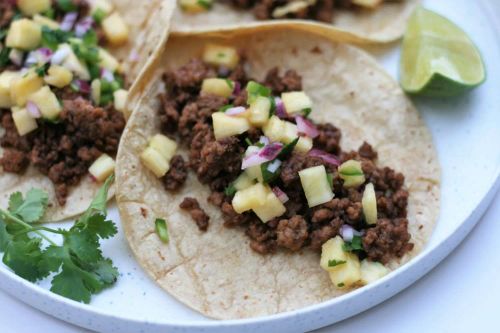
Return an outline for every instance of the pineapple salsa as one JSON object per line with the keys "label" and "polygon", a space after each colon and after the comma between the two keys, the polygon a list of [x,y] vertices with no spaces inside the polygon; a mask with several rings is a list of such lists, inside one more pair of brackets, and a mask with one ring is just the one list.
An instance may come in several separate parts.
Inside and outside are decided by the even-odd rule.
{"label": "pineapple salsa", "polygon": [[[369,283],[387,274],[388,270],[384,265],[412,249],[407,218],[408,193],[405,188],[403,175],[387,167],[376,166],[377,154],[366,141],[357,151],[345,152],[340,149],[341,131],[332,124],[315,124],[310,116],[314,111],[314,102],[302,87],[301,77],[295,70],[289,70],[281,74],[278,68],[270,69],[263,82],[247,77],[244,53],[230,47],[218,45],[207,45],[200,59],[192,59],[185,65],[167,73],[163,77],[167,92],[159,96],[162,102],[160,110],[161,132],[150,138],[140,157],[143,165],[162,182],[167,191],[176,191],[182,187],[190,170],[195,173],[200,182],[209,186],[212,192],[207,201],[221,209],[225,227],[239,228],[250,238],[250,248],[264,256],[277,251],[298,251],[305,249],[321,252],[320,266],[328,272],[335,287],[342,289]],[[195,198],[186,197],[179,207],[189,213],[202,232],[208,229],[210,218]],[[179,148],[189,151],[181,154]]]}
{"label": "pineapple salsa", "polygon": [[103,182],[114,170],[114,157],[125,122],[123,115],[127,94],[120,62],[107,51],[106,47],[120,46],[128,41],[128,28],[123,19],[108,0],[93,1],[92,5],[83,0],[19,0],[15,1],[3,1],[0,5],[0,107],[1,125],[5,131],[0,143],[4,150],[0,163],[4,171],[23,175],[30,165],[45,175],[54,183],[59,204],[64,205],[69,189],[78,183],[88,172],[94,181]]}

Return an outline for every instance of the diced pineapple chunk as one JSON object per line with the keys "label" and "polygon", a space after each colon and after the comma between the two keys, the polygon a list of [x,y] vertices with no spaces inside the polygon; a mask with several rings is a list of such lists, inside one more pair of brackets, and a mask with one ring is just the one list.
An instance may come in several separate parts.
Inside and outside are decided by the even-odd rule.
{"label": "diced pineapple chunk", "polygon": [[42,15],[37,14],[33,16],[33,21],[42,27],[45,26],[51,29],[55,30],[60,28],[60,27],[59,23]]}
{"label": "diced pineapple chunk", "polygon": [[[260,165],[256,165],[245,169],[245,172],[251,180],[256,180],[262,183],[263,181],[263,177],[261,167]],[[261,149],[260,148],[256,146],[249,146],[246,151],[245,153],[245,157],[257,152]]]}
{"label": "diced pineapple chunk", "polygon": [[115,166],[115,162],[113,158],[106,154],[102,154],[97,160],[96,159],[89,169],[89,173],[99,182],[103,182],[114,172]]}
{"label": "diced pineapple chunk", "polygon": [[253,207],[254,213],[258,216],[261,221],[265,223],[273,219],[282,215],[286,212],[286,208],[283,204],[270,188],[266,187],[267,193],[264,204]]}
{"label": "diced pineapple chunk", "polygon": [[42,13],[50,9],[51,7],[51,0],[17,0],[17,6],[25,16],[31,16],[38,13]]}
{"label": "diced pineapple chunk", "polygon": [[366,285],[375,281],[381,278],[386,275],[391,271],[382,264],[378,262],[375,262],[365,259],[361,261],[361,283]]}
{"label": "diced pineapple chunk", "polygon": [[121,111],[121,112],[125,111],[126,107],[126,104],[128,96],[128,91],[123,89],[119,89],[113,93],[114,99],[114,107],[117,111]]}
{"label": "diced pineapple chunk", "polygon": [[298,141],[294,149],[294,150],[302,153],[306,153],[310,151],[312,149],[313,145],[313,139],[309,137],[305,137],[301,136]]}
{"label": "diced pineapple chunk", "polygon": [[229,97],[232,95],[234,88],[234,82],[226,79],[214,78],[209,78],[204,80],[202,84],[201,93],[207,94],[211,94],[223,97]]}
{"label": "diced pineapple chunk", "polygon": [[107,17],[102,21],[102,25],[104,33],[108,41],[112,44],[116,46],[124,44],[128,41],[129,31],[128,27],[123,19],[119,13],[115,12]]}
{"label": "diced pineapple chunk", "polygon": [[62,107],[59,102],[55,94],[51,90],[48,86],[45,86],[29,96],[29,100],[36,104],[42,115],[45,119],[53,120],[57,118],[59,114],[62,110]]}
{"label": "diced pineapple chunk", "polygon": [[109,52],[102,48],[99,48],[98,54],[99,58],[99,64],[100,66],[113,72],[117,71],[119,69],[120,65],[119,61],[112,55]]}
{"label": "diced pineapple chunk", "polygon": [[232,47],[211,44],[206,46],[204,52],[203,57],[203,61],[209,64],[218,66],[222,66],[226,67],[230,69],[234,69],[239,62],[240,58],[238,53],[236,49]]}
{"label": "diced pineapple chunk", "polygon": [[36,120],[32,117],[31,117],[26,108],[22,108],[12,107],[12,117],[18,133],[21,136],[25,135],[35,130],[38,126]]}
{"label": "diced pineapple chunk", "polygon": [[19,76],[15,78],[11,81],[11,85],[10,94],[12,102],[21,107],[25,105],[29,96],[33,93],[37,91],[43,86],[44,82],[42,78],[38,76],[35,71],[31,71],[23,76]]}
{"label": "diced pineapple chunk", "polygon": [[107,0],[95,0],[91,2],[92,10],[92,14],[99,10],[108,15],[113,11],[113,7],[112,3]]}
{"label": "diced pineapple chunk", "polygon": [[382,3],[382,0],[352,0],[352,4],[371,9],[373,9],[375,8]]}
{"label": "diced pineapple chunk", "polygon": [[168,171],[170,167],[168,162],[162,154],[152,147],[148,147],[141,153],[140,158],[143,164],[159,178],[163,177]]}
{"label": "diced pineapple chunk", "polygon": [[281,98],[288,114],[292,114],[300,112],[306,109],[310,109],[313,105],[311,100],[308,95],[307,95],[302,91],[297,92],[292,92],[282,93]]}
{"label": "diced pineapple chunk", "polygon": [[329,273],[330,278],[335,287],[339,289],[345,289],[353,286],[357,284],[361,278],[361,274],[360,263],[358,258],[355,254],[351,253],[346,253],[346,263],[338,266],[331,271]]}
{"label": "diced pineapple chunk", "polygon": [[100,104],[101,94],[101,87],[102,85],[100,80],[98,79],[94,79],[91,83],[91,98],[95,105],[99,105]]}
{"label": "diced pineapple chunk", "polygon": [[252,125],[261,127],[267,123],[269,119],[269,115],[271,107],[271,102],[269,98],[261,96],[258,96],[254,102],[250,105],[249,112],[249,120]]}
{"label": "diced pineapple chunk", "polygon": [[284,123],[284,130],[280,139],[280,141],[281,141],[287,144],[293,141],[298,137],[299,137],[297,125],[287,121],[283,121]]}
{"label": "diced pineapple chunk", "polygon": [[338,169],[339,177],[344,180],[343,186],[347,188],[350,187],[357,187],[365,182],[365,177],[363,172],[361,162],[354,160],[348,160],[340,165]]}
{"label": "diced pineapple chunk", "polygon": [[5,71],[0,74],[0,108],[9,108],[14,106],[10,91],[12,82],[15,78],[19,77],[19,72],[13,71]]}
{"label": "diced pineapple chunk", "polygon": [[168,161],[170,161],[173,156],[174,156],[177,149],[177,143],[173,140],[161,134],[156,134],[151,138],[149,142],[149,146],[156,150]]}
{"label": "diced pineapple chunk", "polygon": [[62,88],[70,84],[73,78],[73,75],[71,71],[61,66],[55,65],[51,65],[48,70],[46,75],[44,76],[44,80],[48,85],[54,86],[58,88]]}
{"label": "diced pineapple chunk", "polygon": [[67,49],[68,54],[62,64],[62,66],[74,73],[75,76],[82,80],[89,81],[91,78],[90,74],[86,65],[80,61],[73,51],[70,45],[66,44],[60,44],[58,49]]}
{"label": "diced pineapple chunk", "polygon": [[238,176],[238,177],[233,183],[234,188],[238,191],[243,190],[250,187],[255,184],[255,183],[254,179],[249,176],[246,172],[245,172]]}
{"label": "diced pineapple chunk", "polygon": [[263,131],[266,137],[267,137],[272,141],[281,141],[282,136],[284,131],[285,131],[285,122],[280,119],[276,116],[273,115],[269,120],[263,127]]}
{"label": "diced pineapple chunk", "polygon": [[370,225],[373,225],[377,223],[377,200],[373,184],[369,182],[365,187],[363,194],[362,201],[362,207],[366,223]]}
{"label": "diced pineapple chunk", "polygon": [[309,207],[314,207],[321,204],[325,203],[333,199],[334,195],[331,187],[327,177],[327,173],[325,167],[322,165],[300,170],[299,175],[304,192],[308,202]]}
{"label": "diced pineapple chunk", "polygon": [[267,189],[264,185],[260,183],[253,184],[254,185],[242,190],[237,191],[232,201],[232,205],[234,210],[239,214],[259,206],[264,205],[267,198]]}
{"label": "diced pineapple chunk", "polygon": [[214,134],[217,141],[218,140],[227,137],[241,134],[249,130],[250,126],[249,122],[246,118],[236,117],[229,116],[221,112],[216,112],[212,114],[212,118],[214,130]]}
{"label": "diced pineapple chunk", "polygon": [[342,262],[347,260],[347,256],[345,251],[343,250],[344,240],[339,236],[330,239],[322,245],[322,249],[320,262],[320,266],[325,270],[329,272],[336,270],[338,266],[342,265]]}
{"label": "diced pineapple chunk", "polygon": [[213,3],[213,0],[180,0],[179,4],[182,10],[188,13],[190,13],[194,14],[204,12],[210,9]]}
{"label": "diced pineapple chunk", "polygon": [[12,22],[7,35],[6,40],[6,45],[7,47],[25,50],[32,50],[38,47],[41,41],[41,29],[39,25],[33,21],[25,18],[23,18]]}

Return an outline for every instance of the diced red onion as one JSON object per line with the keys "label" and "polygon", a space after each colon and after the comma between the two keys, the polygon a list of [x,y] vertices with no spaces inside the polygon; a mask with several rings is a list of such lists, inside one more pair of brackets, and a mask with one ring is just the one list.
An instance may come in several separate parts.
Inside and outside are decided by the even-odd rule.
{"label": "diced red onion", "polygon": [[340,229],[340,234],[344,240],[344,241],[349,242],[351,242],[354,236],[363,236],[364,234],[364,232],[355,230],[354,228],[347,224],[343,224]]}
{"label": "diced red onion", "polygon": [[275,186],[277,187],[272,188],[273,193],[275,194],[282,203],[287,203],[285,202],[289,201],[289,198],[286,193],[282,191],[279,187]]}
{"label": "diced red onion", "polygon": [[31,51],[26,58],[24,63],[25,67],[29,67],[38,64],[38,60],[37,58],[36,51]]}
{"label": "diced red onion", "polygon": [[9,54],[9,58],[12,62],[13,63],[18,66],[21,66],[23,62],[24,54],[22,51],[16,49],[12,49]]}
{"label": "diced red onion", "polygon": [[41,56],[46,58],[49,59],[52,55],[53,53],[51,49],[44,47],[40,48],[39,47],[38,51]]}
{"label": "diced red onion", "polygon": [[245,107],[239,106],[241,107],[234,107],[230,108],[225,111],[225,114],[229,116],[235,116],[240,114],[246,111]]}
{"label": "diced red onion", "polygon": [[311,149],[308,154],[309,156],[322,158],[325,162],[335,166],[339,166],[340,164],[340,160],[334,155],[318,149]]}
{"label": "diced red onion", "polygon": [[91,88],[88,82],[87,82],[83,80],[77,79],[73,81],[73,84],[79,89],[77,90],[83,93],[86,94],[90,93],[91,89]]}
{"label": "diced red onion", "polygon": [[270,142],[269,138],[268,138],[265,136],[261,136],[259,140],[259,143],[261,143],[265,145],[268,145]]}
{"label": "diced red onion", "polygon": [[55,65],[61,65],[70,53],[70,50],[66,48],[60,48],[54,53],[51,59],[51,63]]}
{"label": "diced red onion", "polygon": [[89,16],[87,16],[78,22],[75,27],[75,35],[78,37],[83,37],[88,31],[92,26],[94,22],[93,18]]}
{"label": "diced red onion", "polygon": [[234,82],[234,84],[233,95],[236,96],[240,94],[241,90],[241,85],[238,81]]}
{"label": "diced red onion", "polygon": [[109,82],[113,82],[115,78],[114,79],[114,75],[110,70],[106,69],[102,68],[104,69],[101,69],[101,78],[102,78]]}
{"label": "diced red onion", "polygon": [[33,118],[37,119],[41,117],[41,113],[37,105],[34,103],[30,101],[28,101],[26,105],[26,109],[30,116]]}
{"label": "diced red onion", "polygon": [[137,51],[136,50],[132,50],[130,53],[129,57],[129,61],[132,62],[137,62],[141,59],[139,59],[139,55]]}
{"label": "diced red onion", "polygon": [[276,159],[268,165],[267,170],[272,173],[275,173],[281,165],[282,163],[282,161],[278,159]]}
{"label": "diced red onion", "polygon": [[68,12],[64,17],[60,25],[60,29],[64,31],[71,31],[77,19],[78,15],[78,13],[74,12]]}
{"label": "diced red onion", "polygon": [[280,143],[272,143],[267,145],[257,152],[250,155],[244,158],[242,164],[242,170],[274,160],[278,155],[281,151],[284,145]]}
{"label": "diced red onion", "polygon": [[282,118],[287,118],[288,116],[283,102],[280,97],[275,97],[275,113],[277,117]]}
{"label": "diced red onion", "polygon": [[302,116],[299,115],[295,117],[296,122],[298,131],[299,134],[303,134],[311,138],[316,138],[319,134],[319,133],[316,127],[311,121],[307,119]]}
{"label": "diced red onion", "polygon": [[51,50],[47,48],[41,48],[37,50],[30,52],[27,57],[25,61],[25,66],[31,66],[37,64],[44,64],[48,63],[51,59],[52,55],[53,54]]}

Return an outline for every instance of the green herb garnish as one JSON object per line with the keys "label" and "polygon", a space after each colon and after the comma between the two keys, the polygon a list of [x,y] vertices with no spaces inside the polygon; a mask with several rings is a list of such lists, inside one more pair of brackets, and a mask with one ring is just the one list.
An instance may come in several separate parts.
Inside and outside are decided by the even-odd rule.
{"label": "green herb garnish", "polygon": [[101,24],[104,19],[107,15],[105,11],[99,8],[97,9],[96,9],[92,15],[92,16],[94,20],[97,24]]}
{"label": "green herb garnish", "polygon": [[224,194],[229,197],[230,197],[234,196],[237,191],[237,190],[234,185],[234,184],[231,183],[224,191]]}
{"label": "green herb garnish", "polygon": [[155,221],[155,230],[160,239],[163,243],[168,243],[169,241],[169,237],[167,225],[165,220],[160,218],[157,218]]}
{"label": "green herb garnish", "polygon": [[342,246],[343,251],[348,252],[356,251],[360,251],[364,250],[362,243],[362,238],[359,236],[353,236],[353,238],[351,242],[345,242]]}
{"label": "green herb garnish", "polygon": [[228,104],[223,106],[217,111],[221,112],[224,112],[231,108],[233,108],[233,104]]}
{"label": "green herb garnish", "polygon": [[8,32],[8,30],[6,29],[0,29],[0,40],[3,40],[6,36]]}
{"label": "green herb garnish", "polygon": [[312,109],[310,108],[306,108],[307,109],[303,109],[301,112],[305,118],[309,118],[308,117],[312,111]]}
{"label": "green herb garnish", "polygon": [[89,47],[92,46],[96,46],[98,42],[98,38],[95,30],[91,29],[90,29],[83,35],[82,39],[83,43],[84,44]]}
{"label": "green herb garnish", "polygon": [[291,142],[285,145],[280,152],[278,156],[278,158],[284,160],[288,155],[292,153],[300,138],[298,137]]}
{"label": "green herb garnish", "polygon": [[333,188],[333,178],[334,174],[332,173],[327,173],[326,178],[327,176],[327,180],[330,185],[331,188]]}
{"label": "green herb garnish", "polygon": [[245,142],[248,146],[252,146],[253,144],[249,138],[247,138],[249,137],[245,138]]}
{"label": "green herb garnish", "polygon": [[210,9],[212,5],[212,1],[208,0],[198,0],[197,3],[200,6],[206,9]]}
{"label": "green herb garnish", "polygon": [[224,80],[230,89],[234,89],[234,82],[228,79],[224,79]]}
{"label": "green herb garnish", "polygon": [[60,30],[59,29],[53,30],[43,25],[42,30],[42,38],[41,43],[43,47],[47,47],[54,51],[58,48],[59,44],[65,43],[72,37],[72,33]]}
{"label": "green herb garnish", "polygon": [[248,104],[252,104],[255,100],[257,97],[261,96],[266,97],[270,97],[271,93],[271,89],[264,86],[254,81],[250,81],[247,83],[246,90],[248,95],[247,102]]}
{"label": "green herb garnish", "polygon": [[339,283],[338,282],[337,287],[341,288],[345,286],[346,285],[342,282],[343,283]]}
{"label": "green herb garnish", "polygon": [[10,61],[9,57],[11,49],[6,47],[4,47],[0,52],[0,67],[2,67],[6,66],[9,62]]}
{"label": "green herb garnish", "polygon": [[77,6],[74,4],[72,0],[56,0],[57,6],[62,10],[65,12],[70,12],[75,11],[77,10]]}
{"label": "green herb garnish", "polygon": [[269,184],[275,180],[276,180],[280,173],[280,171],[279,173],[280,168],[277,168],[277,170],[273,172],[272,172],[268,170],[268,166],[272,163],[276,161],[276,158],[275,160],[263,163],[260,166],[263,179],[263,182]]}
{"label": "green herb garnish", "polygon": [[333,267],[344,264],[347,262],[344,260],[340,260],[332,259],[334,260],[329,260],[328,263],[328,267]]}
{"label": "green herb garnish", "polygon": [[[51,291],[65,297],[78,301],[88,303],[92,295],[110,286],[117,280],[118,272],[111,260],[103,256],[100,247],[100,240],[110,238],[117,233],[116,227],[112,221],[106,219],[106,205],[109,187],[114,179],[111,175],[99,191],[86,211],[69,230],[48,228],[39,224],[46,210],[48,202],[48,196],[45,192],[35,189],[28,191],[25,198],[20,192],[13,193],[10,197],[8,210],[0,209],[0,252],[4,252],[3,263],[10,268],[18,275],[30,281],[37,281],[55,273],[51,281]],[[62,236],[62,245],[58,245],[52,238],[47,237],[47,233],[54,234]],[[48,246],[44,247],[42,242],[48,242]]]}
{"label": "green herb garnish", "polygon": [[36,68],[35,71],[39,77],[44,77],[49,67],[50,67],[50,63],[46,63]]}
{"label": "green herb garnish", "polygon": [[55,12],[54,8],[49,8],[48,10],[42,13],[42,15],[50,19],[54,19],[55,17]]}

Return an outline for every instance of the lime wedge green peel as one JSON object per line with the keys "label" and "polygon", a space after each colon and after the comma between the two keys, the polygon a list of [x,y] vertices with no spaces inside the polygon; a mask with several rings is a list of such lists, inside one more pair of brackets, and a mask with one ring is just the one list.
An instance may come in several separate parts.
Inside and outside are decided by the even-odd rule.
{"label": "lime wedge green peel", "polygon": [[439,97],[453,96],[458,95],[481,84],[485,80],[486,74],[484,65],[480,53],[472,41],[463,30],[447,19],[433,12],[420,7],[416,9],[411,17],[404,37],[401,57],[400,80],[402,86],[406,93]]}

